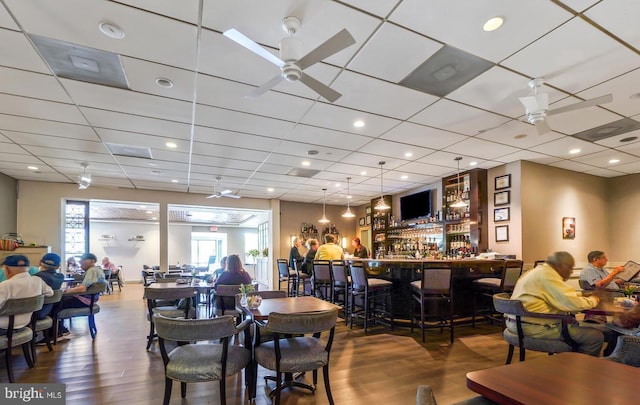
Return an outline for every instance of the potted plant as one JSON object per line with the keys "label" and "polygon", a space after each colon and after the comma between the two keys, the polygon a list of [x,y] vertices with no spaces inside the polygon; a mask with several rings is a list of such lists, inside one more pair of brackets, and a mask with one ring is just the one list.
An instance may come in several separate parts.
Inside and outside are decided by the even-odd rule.
{"label": "potted plant", "polygon": [[265,247],[262,251],[261,253],[263,257],[268,257],[269,255],[269,248],[267,247]]}

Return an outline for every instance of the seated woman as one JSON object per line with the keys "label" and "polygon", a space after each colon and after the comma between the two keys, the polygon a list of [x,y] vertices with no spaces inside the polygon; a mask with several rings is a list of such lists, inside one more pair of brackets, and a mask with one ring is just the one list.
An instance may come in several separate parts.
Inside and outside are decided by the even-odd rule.
{"label": "seated woman", "polygon": [[[217,279],[214,285],[214,291],[220,285],[230,285],[251,284],[252,281],[250,275],[243,269],[241,261],[238,255],[234,254],[227,257],[226,265],[226,269]],[[235,298],[231,297],[224,297],[224,304],[222,301],[222,297],[216,296],[214,292],[214,307],[218,309],[227,308],[235,308]]]}
{"label": "seated woman", "polygon": [[216,269],[214,272],[213,276],[214,282],[223,274],[226,269],[227,257],[228,256],[225,256],[221,259],[220,264],[220,268]]}

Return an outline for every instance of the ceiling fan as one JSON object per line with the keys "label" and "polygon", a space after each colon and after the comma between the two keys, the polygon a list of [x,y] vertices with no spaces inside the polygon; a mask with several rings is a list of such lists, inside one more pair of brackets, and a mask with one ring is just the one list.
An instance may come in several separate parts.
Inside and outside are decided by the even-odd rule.
{"label": "ceiling fan", "polygon": [[292,81],[300,81],[330,102],[336,101],[342,95],[304,72],[305,69],[320,61],[337,53],[355,43],[355,39],[345,28],[305,55],[301,56],[302,42],[293,36],[301,27],[301,22],[298,18],[290,16],[283,20],[282,27],[289,36],[282,39],[280,43],[280,57],[275,56],[271,52],[233,28],[225,31],[223,35],[281,68],[281,73],[254,90],[247,97],[255,98],[263,94],[283,80]]}
{"label": "ceiling fan", "polygon": [[222,191],[218,191],[216,190],[217,186],[219,186],[221,179],[219,175],[217,178],[216,176],[216,184],[214,184],[214,193],[206,197],[207,199],[224,197],[233,198],[239,199],[242,196],[232,194],[233,192],[232,190],[228,190],[228,189]]}
{"label": "ceiling fan", "polygon": [[545,83],[543,78],[534,78],[528,82],[528,86],[532,89],[533,94],[529,96],[519,98],[520,102],[525,106],[527,121],[535,126],[539,136],[552,131],[552,129],[546,121],[547,116],[558,114],[611,102],[613,98],[611,94],[579,102],[555,109],[549,110],[548,98],[548,94],[540,91],[540,87]]}

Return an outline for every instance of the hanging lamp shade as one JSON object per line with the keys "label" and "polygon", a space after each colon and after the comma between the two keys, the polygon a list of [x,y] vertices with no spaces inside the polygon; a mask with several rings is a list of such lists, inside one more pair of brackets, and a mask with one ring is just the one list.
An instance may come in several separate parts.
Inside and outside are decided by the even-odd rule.
{"label": "hanging lamp shade", "polygon": [[347,177],[347,208],[345,212],[342,215],[343,218],[354,218],[355,214],[350,210],[350,203],[349,199],[351,198],[350,193],[350,181],[351,177]]}
{"label": "hanging lamp shade", "polygon": [[326,216],[326,209],[325,205],[326,191],[328,189],[324,188],[323,189],[323,213],[322,218],[317,222],[324,223],[322,224],[331,222],[330,221]]}
{"label": "hanging lamp shade", "polygon": [[381,174],[380,178],[381,182],[381,193],[380,200],[375,204],[374,209],[377,210],[381,211],[383,210],[387,210],[391,208],[385,201],[383,197],[384,192],[383,191],[383,165],[387,162],[383,161],[380,161],[379,163],[381,170]]}
{"label": "hanging lamp shade", "polygon": [[460,167],[459,169],[460,160],[462,160],[462,157],[456,157],[455,159],[457,162],[457,187],[456,200],[449,206],[455,208],[459,208],[466,207],[467,203],[462,199],[460,192]]}

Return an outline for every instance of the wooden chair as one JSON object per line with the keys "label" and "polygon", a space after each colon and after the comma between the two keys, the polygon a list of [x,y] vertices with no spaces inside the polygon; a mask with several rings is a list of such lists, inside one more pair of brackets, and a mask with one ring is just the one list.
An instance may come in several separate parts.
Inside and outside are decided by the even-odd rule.
{"label": "wooden chair", "polygon": [[[37,319],[37,312],[34,312],[32,316],[32,322],[31,327],[35,334],[42,331],[49,352],[53,351],[52,344],[55,326],[54,328],[53,318],[51,314],[58,310],[56,308],[62,299],[63,291],[61,290],[54,290],[54,295],[44,298],[43,306],[49,304],[53,305],[52,312],[42,319]],[[32,356],[35,364],[36,362],[36,343],[34,338],[31,343]]]}
{"label": "wooden chair", "polygon": [[[525,349],[546,352],[550,354],[563,352],[576,351],[577,345],[569,335],[568,326],[576,322],[574,317],[570,315],[536,313],[527,311],[521,301],[510,298],[509,293],[500,293],[493,296],[494,307],[497,311],[506,315],[510,315],[514,316],[517,329],[517,333],[513,333],[507,328],[504,329],[503,335],[509,346],[508,356],[505,364],[510,364],[513,356],[514,348],[519,346],[519,358],[521,362],[525,360]],[[537,318],[543,320],[553,320],[561,324],[562,340],[538,338],[533,338],[525,336],[522,329],[523,317]]]}
{"label": "wooden chair", "polygon": [[331,268],[331,262],[328,260],[314,260],[313,265],[312,288],[313,293],[315,296],[324,300],[333,302],[333,276]]}
{"label": "wooden chair", "polygon": [[512,292],[518,279],[520,278],[523,268],[523,261],[519,260],[505,260],[496,262],[496,265],[501,267],[500,278],[488,277],[477,279],[472,282],[473,294],[473,304],[472,327],[475,327],[475,320],[478,310],[478,299],[486,301],[488,297],[487,308],[483,308],[483,312],[485,317],[491,320],[501,321],[502,320],[494,315],[495,311],[492,305],[493,300],[492,298],[494,294],[505,292],[510,293]]}
{"label": "wooden chair", "polygon": [[[186,318],[190,318],[190,309],[192,300],[196,293],[195,289],[189,287],[181,288],[155,288],[145,287],[144,292],[144,297],[147,301],[147,319],[150,325],[149,335],[147,337],[147,344],[146,349],[149,350],[153,341],[158,336],[155,332],[155,326],[153,320],[153,315],[157,313],[170,318],[177,318],[181,317]],[[185,300],[185,304],[184,308],[178,308],[178,303],[181,299]]]}
{"label": "wooden chair", "polygon": [[98,281],[92,285],[83,293],[79,293],[63,294],[63,297],[76,296],[82,296],[90,299],[90,303],[88,307],[74,308],[63,308],[54,315],[54,344],[57,344],[58,328],[59,320],[66,319],[71,319],[77,317],[87,317],[90,334],[92,339],[94,339],[97,332],[97,329],[95,323],[95,314],[100,313],[100,307],[96,302],[99,295],[105,291],[107,287],[106,282],[102,281]]}
{"label": "wooden chair", "polygon": [[[315,393],[317,382],[317,370],[322,367],[324,383],[330,405],[334,404],[329,381],[329,363],[330,353],[334,336],[338,310],[334,310],[309,313],[287,314],[271,313],[265,329],[274,335],[275,340],[255,346],[255,361],[264,367],[276,372],[276,377],[264,377],[267,379],[276,381],[276,387],[269,395],[275,397],[275,404],[279,405],[281,392],[283,388],[295,386],[306,388]],[[313,371],[313,386],[287,379],[283,384],[283,373],[305,372],[306,371]],[[328,332],[327,340],[320,340],[322,332]]]}
{"label": "wooden chair", "polygon": [[[425,329],[432,328],[440,328],[441,332],[447,326],[450,330],[450,342],[453,343],[454,339],[454,310],[451,277],[452,278],[451,262],[438,263],[438,267],[431,267],[427,268],[423,267],[421,279],[411,283],[412,299],[420,305],[420,318],[416,319],[414,315],[414,309],[415,305],[411,304],[411,332],[413,332],[414,324],[416,320],[421,329],[421,336],[422,342],[425,342]],[[443,310],[438,306],[435,314],[427,314],[427,306],[428,302],[445,303],[448,307],[445,316]],[[430,324],[427,323],[428,319],[436,319],[437,322]]]}
{"label": "wooden chair", "polygon": [[[369,278],[365,270],[364,265],[360,262],[354,262],[350,267],[351,282],[350,299],[350,327],[352,328],[354,319],[359,318],[363,319],[365,335],[368,330],[368,324],[371,322],[382,324],[384,320],[387,320],[389,326],[393,331],[393,314],[391,308],[391,297],[392,281],[375,278]],[[358,302],[363,303],[358,310]]]}
{"label": "wooden chair", "polygon": [[45,298],[42,294],[35,297],[7,299],[0,308],[0,316],[4,316],[8,317],[7,335],[0,335],[0,350],[5,350],[5,361],[9,380],[11,383],[15,382],[13,370],[12,348],[21,345],[23,350],[24,355],[30,368],[34,368],[34,362],[31,356],[31,349],[30,342],[35,338],[35,334],[29,326],[14,329],[16,315],[23,315],[27,314],[30,318],[32,313],[41,309]]}
{"label": "wooden chair", "polygon": [[[251,344],[248,332],[248,327],[252,321],[246,319],[237,328],[232,316],[223,316],[215,318],[197,319],[182,319],[168,318],[158,314],[154,314],[153,319],[157,330],[160,348],[165,369],[165,387],[163,404],[168,405],[170,401],[173,381],[179,381],[181,386],[181,397],[185,399],[187,390],[187,383],[192,383],[208,381],[219,381],[220,393],[220,404],[226,405],[226,377],[236,374],[244,369],[248,370],[244,382],[248,385],[252,383],[251,368],[247,367],[251,360]],[[229,338],[241,332],[245,331],[245,346],[229,345]],[[178,342],[178,346],[169,353],[165,344],[166,340]],[[219,339],[222,343],[210,343]],[[209,343],[197,343],[205,341]]]}

